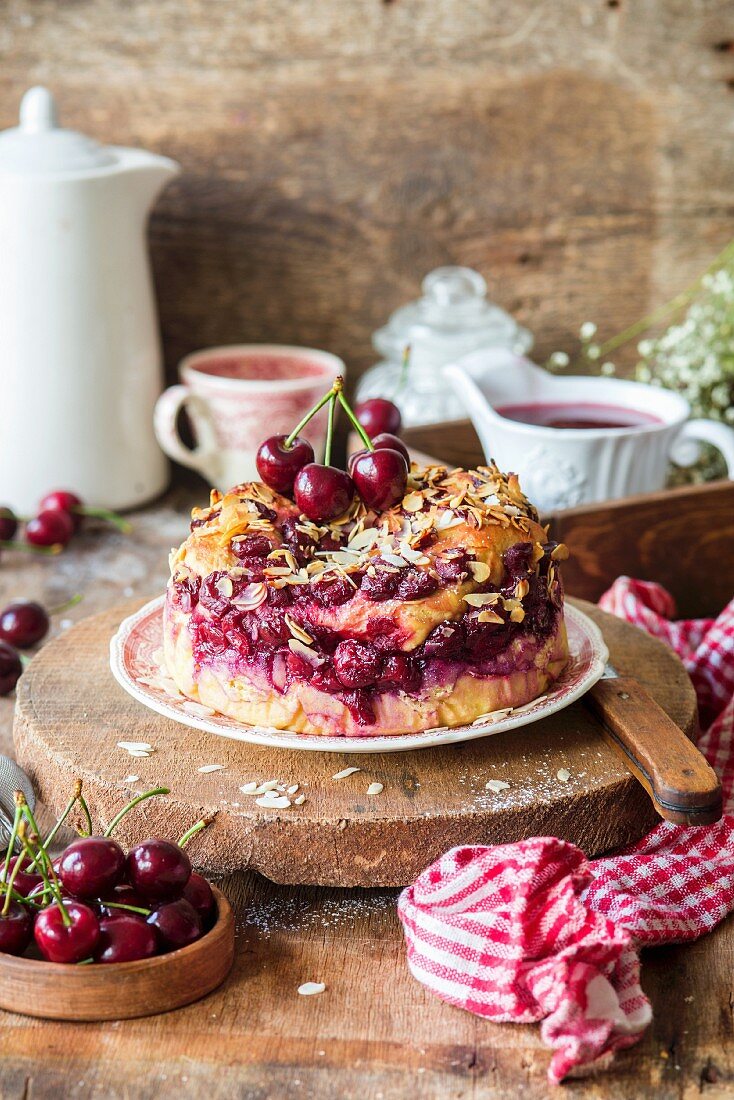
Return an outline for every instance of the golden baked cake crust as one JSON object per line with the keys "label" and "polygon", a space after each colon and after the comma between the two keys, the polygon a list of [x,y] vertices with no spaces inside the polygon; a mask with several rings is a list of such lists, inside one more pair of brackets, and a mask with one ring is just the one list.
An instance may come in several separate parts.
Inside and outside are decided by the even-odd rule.
{"label": "golden baked cake crust", "polygon": [[413,467],[404,500],[378,515],[358,501],[338,520],[320,525],[304,519],[294,503],[258,482],[237,486],[223,497],[213,493],[210,508],[193,511],[191,536],[172,554],[164,624],[165,653],[171,675],[184,694],[242,722],[312,734],[359,736],[395,734],[468,723],[493,710],[523,705],[545,691],[564,666],[568,657],[562,607],[562,588],[557,565],[566,550],[551,543],[514,475],[504,476],[494,465],[468,471]]}

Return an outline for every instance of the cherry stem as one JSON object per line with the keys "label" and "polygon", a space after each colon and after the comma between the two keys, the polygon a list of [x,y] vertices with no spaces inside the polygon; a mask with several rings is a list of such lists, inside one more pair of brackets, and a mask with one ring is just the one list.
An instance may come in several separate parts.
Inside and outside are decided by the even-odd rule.
{"label": "cherry stem", "polygon": [[[23,859],[23,852],[17,858],[10,876],[6,885],[7,893],[1,914],[3,917],[7,915],[14,892],[14,886],[16,877],[19,872]],[[13,843],[17,833],[17,829],[20,822],[20,807],[16,806],[16,817],[14,823],[14,832]],[[3,882],[6,883],[7,861],[3,870]]]}
{"label": "cherry stem", "polygon": [[[27,803],[26,797],[22,791],[16,790],[14,793],[15,808],[20,810],[21,818],[25,816],[30,824],[31,828],[37,836],[39,832],[34,816]],[[32,855],[31,860],[31,864],[37,871],[41,872],[41,865],[44,857],[39,858]],[[20,821],[18,828],[20,831]]]}
{"label": "cherry stem", "polygon": [[[43,843],[43,849],[48,850],[49,846],[55,837],[58,831],[69,815],[77,802],[81,797],[81,791],[82,787],[80,779],[77,779],[75,785],[73,794],[62,814],[58,819]],[[91,818],[90,820],[90,833],[91,831]]]}
{"label": "cherry stem", "polygon": [[330,465],[335,415],[335,409],[337,398],[336,393],[332,393],[329,404],[328,411],[327,429],[324,454],[324,465]]}
{"label": "cherry stem", "polygon": [[109,837],[120,821],[130,810],[141,802],[151,797],[170,793],[169,789],[164,787],[159,787],[143,793],[132,800],[118,812],[109,824],[103,835]]}
{"label": "cherry stem", "polygon": [[[46,857],[47,865],[45,867],[43,858],[38,864],[38,869],[41,875],[44,885],[51,893],[60,910],[64,926],[68,928],[73,923],[64,905],[58,885],[58,880],[49,859],[43,848],[39,846],[38,854],[42,854]],[[25,821],[19,829],[19,835],[25,851],[31,859],[35,859],[34,853],[25,831]],[[29,809],[27,805],[23,808],[31,816]]]}
{"label": "cherry stem", "polygon": [[400,371],[398,379],[397,385],[394,391],[394,396],[397,396],[403,389],[407,381],[411,354],[411,345],[407,344],[403,351]]}
{"label": "cherry stem", "polygon": [[117,903],[109,901],[103,901],[104,907],[123,910],[146,916],[151,914],[152,910],[122,903]]}
{"label": "cherry stem", "polygon": [[343,386],[343,378],[338,375],[332,386],[329,390],[303,418],[286,439],[284,445],[285,449],[290,449],[299,433],[320,410],[332,399],[334,395],[340,394]]}
{"label": "cherry stem", "polygon": [[18,828],[22,815],[22,808],[16,800],[14,818],[5,859],[5,863],[2,874],[3,881],[5,880],[8,863],[15,853],[15,848],[18,832]]}
{"label": "cherry stem", "polygon": [[72,509],[74,513],[88,517],[101,519],[112,524],[124,534],[132,533],[133,527],[131,523],[115,512],[108,509],[91,507],[84,505],[80,505]]}
{"label": "cherry stem", "polygon": [[368,450],[372,452],[375,448],[370,438],[356,417],[345,397],[342,391],[338,391],[338,398],[350,421],[355,430]]}
{"label": "cherry stem", "polygon": [[80,793],[78,797],[78,801],[85,818],[87,829],[86,833],[82,830],[78,830],[82,836],[91,836],[93,833],[93,824],[88,805],[83,795]]}
{"label": "cherry stem", "polygon": [[189,828],[180,838],[177,843],[180,848],[184,848],[191,839],[200,831],[212,823],[215,815],[210,816],[202,819]]}
{"label": "cherry stem", "polygon": [[0,540],[0,548],[4,548],[29,553],[48,555],[56,555],[61,552],[64,548],[63,544],[57,543],[47,547],[24,543],[13,540]]}
{"label": "cherry stem", "polygon": [[54,616],[75,606],[83,600],[83,594],[77,593],[68,600],[48,610],[49,616]]}

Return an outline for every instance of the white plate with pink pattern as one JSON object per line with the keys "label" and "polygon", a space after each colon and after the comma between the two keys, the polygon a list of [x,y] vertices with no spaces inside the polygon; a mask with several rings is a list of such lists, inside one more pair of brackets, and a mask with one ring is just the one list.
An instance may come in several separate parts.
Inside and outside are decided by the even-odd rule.
{"label": "white plate with pink pattern", "polygon": [[303,750],[337,752],[390,752],[410,750],[466,741],[522,727],[564,709],[585,693],[603,675],[609,652],[595,622],[576,608],[566,604],[565,613],[570,655],[569,661],[559,678],[545,695],[522,707],[483,716],[470,725],[438,728],[404,735],[352,737],[313,736],[265,727],[244,725],[184,697],[178,690],[163,664],[162,642],[164,597],[158,597],[122,622],[110,645],[110,665],[115,678],[128,693],[148,708],[183,725],[250,743]]}

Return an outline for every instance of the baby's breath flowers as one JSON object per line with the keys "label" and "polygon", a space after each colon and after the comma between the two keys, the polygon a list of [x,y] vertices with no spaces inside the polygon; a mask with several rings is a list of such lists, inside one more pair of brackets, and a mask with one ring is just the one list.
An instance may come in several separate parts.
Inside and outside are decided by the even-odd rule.
{"label": "baby's breath flowers", "polygon": [[[597,340],[597,325],[586,320],[579,329],[580,353],[571,368],[575,371],[612,377],[617,371],[610,354],[685,309],[682,318],[658,335],[644,338],[636,345],[640,357],[633,376],[639,381],[673,390],[681,394],[690,404],[692,416],[709,418],[734,425],[734,243],[733,241],[698,279],[677,296],[617,335],[603,342]],[[713,448],[703,445],[701,461],[690,470],[694,481],[723,475],[722,459]],[[546,368],[552,372],[563,371],[572,364],[566,352],[556,351],[547,359]]]}

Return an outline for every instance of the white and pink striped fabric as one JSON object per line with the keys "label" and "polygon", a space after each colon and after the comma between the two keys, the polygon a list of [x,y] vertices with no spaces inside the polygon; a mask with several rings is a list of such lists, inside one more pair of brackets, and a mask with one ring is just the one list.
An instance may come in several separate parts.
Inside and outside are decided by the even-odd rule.
{"label": "white and pink striped fabric", "polygon": [[398,907],[406,938],[408,964],[414,976],[445,1001],[494,1021],[524,1022],[541,1021],[542,1038],[553,1050],[549,1071],[552,1084],[608,1061],[615,1051],[638,1041],[652,1016],[651,1007],[640,986],[638,949],[642,947],[696,939],[717,924],[734,906],[734,599],[716,620],[669,621],[675,612],[670,596],[659,585],[620,577],[599,604],[669,643],[682,658],[696,688],[702,720],[709,725],[698,744],[723,780],[726,814],[716,825],[693,828],[662,823],[640,842],[618,854],[589,862],[576,846],[548,836],[496,847],[455,847],[427,869],[401,894]]}

